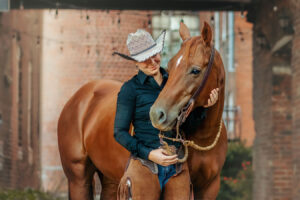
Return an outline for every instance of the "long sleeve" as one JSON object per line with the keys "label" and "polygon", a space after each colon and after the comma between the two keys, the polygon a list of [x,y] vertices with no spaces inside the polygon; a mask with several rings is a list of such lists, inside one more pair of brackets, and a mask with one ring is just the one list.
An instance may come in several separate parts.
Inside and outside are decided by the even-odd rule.
{"label": "long sleeve", "polygon": [[135,103],[136,103],[135,98],[135,93],[134,88],[129,84],[131,83],[128,82],[124,83],[120,90],[118,94],[116,114],[114,124],[114,136],[117,142],[119,143],[134,155],[140,157],[144,159],[148,159],[149,154],[152,149],[147,147],[138,141],[136,137],[135,136],[131,136],[129,133],[130,124],[134,117]]}

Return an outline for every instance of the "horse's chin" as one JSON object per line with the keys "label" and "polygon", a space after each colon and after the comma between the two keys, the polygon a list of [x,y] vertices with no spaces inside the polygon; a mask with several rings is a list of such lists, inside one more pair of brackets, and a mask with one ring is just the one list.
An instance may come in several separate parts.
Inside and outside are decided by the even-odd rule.
{"label": "horse's chin", "polygon": [[177,121],[177,119],[174,119],[172,122],[159,125],[153,124],[152,122],[153,127],[154,127],[160,130],[161,131],[168,131],[172,130],[175,126]]}

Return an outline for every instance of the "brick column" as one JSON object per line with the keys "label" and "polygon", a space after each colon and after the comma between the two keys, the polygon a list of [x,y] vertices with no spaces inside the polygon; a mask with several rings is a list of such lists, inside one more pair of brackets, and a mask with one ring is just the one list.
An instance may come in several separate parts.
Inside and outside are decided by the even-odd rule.
{"label": "brick column", "polygon": [[39,82],[40,58],[40,46],[38,42],[41,32],[41,11],[32,10],[26,11],[13,10],[0,15],[0,62],[1,60],[0,73],[1,80],[0,85],[0,113],[3,117],[2,125],[0,123],[0,188],[21,188],[30,187],[38,189],[40,185],[40,163],[39,158],[40,154],[39,137],[39,96],[40,86]]}
{"label": "brick column", "polygon": [[[292,80],[293,80],[291,60],[292,51],[291,46],[293,34],[290,28],[292,25],[290,19],[292,19],[290,10],[291,6],[288,1],[275,1],[274,4],[269,1],[257,1],[257,5],[250,13],[249,19],[254,22],[253,53],[253,80],[254,84],[253,91],[255,129],[257,134],[254,144],[254,170],[255,174],[254,181],[253,199],[258,200],[276,199],[281,200],[294,198],[292,193],[294,185],[292,176],[294,168],[293,163],[293,155],[295,152],[292,147],[292,143],[294,135],[293,126],[293,115],[294,109],[292,106]],[[282,19],[287,19],[288,26],[286,28],[281,22]]]}
{"label": "brick column", "polygon": [[293,135],[292,139],[293,161],[293,175],[292,173],[293,181],[293,200],[297,200],[300,199],[300,142],[300,1],[294,0],[293,5],[294,9],[293,10],[294,15],[293,20],[293,24],[294,34],[292,48],[292,57],[291,61],[292,65],[293,83],[292,92],[293,96],[292,101],[293,115]]}

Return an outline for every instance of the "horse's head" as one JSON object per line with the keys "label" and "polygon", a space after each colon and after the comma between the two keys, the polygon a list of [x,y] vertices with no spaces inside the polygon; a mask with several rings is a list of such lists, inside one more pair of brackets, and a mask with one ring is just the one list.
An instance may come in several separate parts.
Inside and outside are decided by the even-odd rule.
{"label": "horse's head", "polygon": [[[150,112],[150,116],[153,126],[161,130],[166,131],[172,129],[181,110],[187,103],[191,97],[200,85],[204,77],[205,72],[208,65],[212,50],[212,30],[208,23],[205,22],[200,36],[191,37],[188,29],[185,24],[181,23],[179,32],[183,42],[180,49],[176,55],[169,61],[167,70],[169,74],[168,80],[164,88],[151,108]],[[206,104],[212,89],[222,86],[224,81],[224,71],[222,62],[218,53],[216,51],[211,71],[205,84],[199,95],[195,100],[194,107],[202,106]]]}

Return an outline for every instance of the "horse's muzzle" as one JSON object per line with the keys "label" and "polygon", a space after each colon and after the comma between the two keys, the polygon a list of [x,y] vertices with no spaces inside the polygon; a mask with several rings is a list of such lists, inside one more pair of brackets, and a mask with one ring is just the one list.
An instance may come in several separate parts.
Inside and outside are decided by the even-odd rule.
{"label": "horse's muzzle", "polygon": [[170,117],[164,108],[155,106],[152,106],[150,110],[150,118],[153,126],[158,129],[164,131],[168,131],[172,129],[176,122],[176,116],[174,119],[170,119],[173,117]]}

